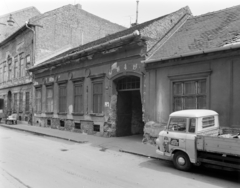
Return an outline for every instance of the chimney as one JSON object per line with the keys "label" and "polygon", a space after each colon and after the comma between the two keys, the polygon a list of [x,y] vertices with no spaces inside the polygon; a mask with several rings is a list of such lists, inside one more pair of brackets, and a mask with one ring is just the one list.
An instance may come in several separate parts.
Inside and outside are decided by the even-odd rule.
{"label": "chimney", "polygon": [[82,9],[82,5],[80,4],[76,4],[75,7],[79,9]]}

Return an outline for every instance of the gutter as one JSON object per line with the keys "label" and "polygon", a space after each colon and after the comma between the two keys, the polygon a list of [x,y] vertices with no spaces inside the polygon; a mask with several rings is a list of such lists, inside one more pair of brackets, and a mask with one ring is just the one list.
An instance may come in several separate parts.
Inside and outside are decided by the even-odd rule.
{"label": "gutter", "polygon": [[159,59],[149,60],[141,61],[144,63],[149,64],[147,63],[152,63],[166,60],[175,59],[185,57],[196,55],[204,54],[214,52],[229,50],[233,49],[240,48],[240,44],[231,44],[233,45],[224,46],[222,47],[209,49],[196,51],[187,53],[180,55],[173,56],[160,58]]}
{"label": "gutter", "polygon": [[120,42],[125,40],[128,39],[138,36],[140,36],[140,32],[137,30],[136,29],[133,33],[126,35],[125,36],[110,40],[110,41],[87,48],[77,52],[73,53],[69,55],[68,54],[63,57],[60,57],[56,59],[52,60],[45,64],[35,66],[27,70],[31,72],[39,68],[43,68],[45,66],[53,65],[55,63],[60,60],[66,60],[74,56],[77,56],[84,53],[89,52],[94,50],[99,49],[106,46],[111,44]]}

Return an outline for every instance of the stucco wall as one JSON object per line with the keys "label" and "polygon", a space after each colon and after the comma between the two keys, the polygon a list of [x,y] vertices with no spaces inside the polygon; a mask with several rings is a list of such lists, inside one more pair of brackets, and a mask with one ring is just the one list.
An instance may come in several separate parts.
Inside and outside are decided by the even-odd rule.
{"label": "stucco wall", "polygon": [[146,83],[150,84],[146,88],[145,105],[144,103],[145,110],[145,121],[154,121],[160,124],[165,125],[167,122],[169,114],[173,112],[172,93],[172,86],[171,79],[178,76],[181,81],[181,76],[189,77],[190,81],[196,75],[207,74],[207,107],[218,112],[220,119],[220,126],[225,127],[240,127],[240,118],[239,114],[240,108],[240,102],[239,98],[240,94],[240,77],[239,73],[240,67],[239,61],[240,57],[236,51],[213,54],[206,56],[191,57],[184,59],[178,61],[174,60],[163,63],[156,63],[148,66]]}

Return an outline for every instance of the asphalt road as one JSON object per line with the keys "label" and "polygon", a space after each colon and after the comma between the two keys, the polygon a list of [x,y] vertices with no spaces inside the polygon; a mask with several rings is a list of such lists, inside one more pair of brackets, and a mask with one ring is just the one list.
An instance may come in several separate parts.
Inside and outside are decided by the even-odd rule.
{"label": "asphalt road", "polygon": [[107,150],[104,148],[95,147],[89,143],[80,144],[47,137],[39,136],[24,132],[4,128],[0,126],[0,188],[95,188],[107,187],[112,188],[118,187],[135,188],[147,188],[151,187],[172,188],[196,188],[240,188],[240,174],[202,168],[195,168],[190,172],[182,172],[177,170],[173,167],[172,163],[168,161],[152,159],[115,151]]}

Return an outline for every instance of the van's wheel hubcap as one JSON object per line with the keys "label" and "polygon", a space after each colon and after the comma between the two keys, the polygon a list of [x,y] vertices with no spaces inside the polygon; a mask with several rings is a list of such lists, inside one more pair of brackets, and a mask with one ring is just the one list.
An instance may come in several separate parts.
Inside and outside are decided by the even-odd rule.
{"label": "van's wheel hubcap", "polygon": [[185,159],[183,157],[179,157],[178,159],[178,163],[181,165],[184,165],[185,163]]}

